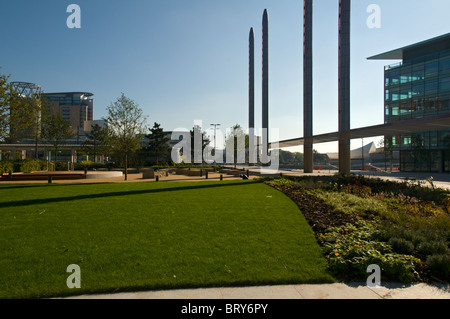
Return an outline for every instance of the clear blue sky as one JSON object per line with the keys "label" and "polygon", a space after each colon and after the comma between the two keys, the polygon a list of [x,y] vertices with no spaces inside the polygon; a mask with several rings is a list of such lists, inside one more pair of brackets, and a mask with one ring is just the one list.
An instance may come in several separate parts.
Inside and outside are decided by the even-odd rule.
{"label": "clear blue sky", "polygon": [[[223,129],[238,123],[246,128],[248,121],[248,34],[251,27],[255,28],[256,46],[256,123],[261,126],[261,23],[263,10],[267,8],[269,13],[270,109],[270,127],[279,129],[281,140],[303,136],[302,113],[302,50],[303,0],[297,0],[70,0],[48,0],[32,1],[16,0],[0,2],[0,22],[1,38],[0,61],[1,73],[11,74],[11,81],[22,81],[40,84],[45,92],[86,91],[94,93],[94,118],[99,119],[106,115],[106,107],[123,93],[137,102],[148,116],[151,126],[156,120],[166,131],[181,127],[191,128],[196,120],[202,120],[205,129],[212,123],[221,123]],[[367,57],[450,32],[450,2],[446,0],[352,0],[351,128],[383,123],[383,66],[397,61],[368,61]],[[338,89],[337,77],[338,55],[338,0],[316,0],[314,6],[314,134],[337,131]],[[71,2],[81,6],[81,29],[70,29],[66,27],[67,7]],[[365,23],[369,15],[365,10],[373,2],[381,7],[381,29],[369,29]],[[336,143],[315,145],[318,151],[337,151]],[[362,141],[354,141],[352,148],[360,147]]]}

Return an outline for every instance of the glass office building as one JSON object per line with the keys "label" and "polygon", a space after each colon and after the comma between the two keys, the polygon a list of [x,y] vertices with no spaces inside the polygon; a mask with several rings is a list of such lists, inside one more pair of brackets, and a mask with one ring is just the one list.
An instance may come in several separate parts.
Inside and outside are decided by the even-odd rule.
{"label": "glass office building", "polygon": [[[378,55],[369,59],[401,59],[402,62],[385,67],[385,100],[384,104],[385,114],[385,123],[391,123],[399,121],[415,119],[443,114],[450,112],[450,33],[442,36],[406,47]],[[441,172],[445,171],[450,172],[450,129],[446,129],[412,134],[401,134],[391,137],[385,137],[385,144],[388,149],[400,152],[400,170],[407,171]]]}

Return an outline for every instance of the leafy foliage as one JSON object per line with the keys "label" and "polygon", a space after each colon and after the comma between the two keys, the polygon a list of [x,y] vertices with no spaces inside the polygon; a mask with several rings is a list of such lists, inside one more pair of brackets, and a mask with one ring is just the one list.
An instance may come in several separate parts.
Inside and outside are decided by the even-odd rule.
{"label": "leafy foliage", "polygon": [[419,275],[416,269],[421,266],[421,260],[415,257],[394,252],[392,246],[388,243],[377,240],[377,234],[379,230],[375,222],[360,221],[353,225],[348,225],[337,228],[330,228],[326,233],[321,236],[324,252],[332,272],[345,273],[351,273],[356,276],[367,277],[367,267],[372,264],[378,264],[382,270],[382,274],[388,278],[405,282],[411,282],[419,279]]}
{"label": "leafy foliage", "polygon": [[61,145],[68,139],[74,136],[75,134],[70,125],[62,116],[62,115],[56,112],[51,113],[44,122],[42,126],[42,135],[45,140],[52,145],[55,151],[55,161],[58,161],[58,151]]}
{"label": "leafy foliage", "polygon": [[9,132],[10,114],[10,109],[9,107],[11,94],[9,81],[9,76],[0,74],[0,141],[4,141],[8,136]]}
{"label": "leafy foliage", "polygon": [[170,148],[168,144],[170,139],[161,127],[160,124],[155,122],[153,127],[149,129],[151,133],[147,137],[149,140],[149,144],[146,150],[151,157],[155,159],[156,165],[159,165],[159,161],[164,158],[166,158],[169,153],[170,155]]}
{"label": "leafy foliage", "polygon": [[103,127],[95,123],[92,127],[90,132],[86,135],[86,140],[83,144],[84,149],[88,155],[94,156],[94,160],[98,155],[104,155],[109,153],[110,145],[110,132],[107,126]]}
{"label": "leafy foliage", "polygon": [[[357,176],[334,175],[336,176],[317,177],[283,178],[279,179],[265,178],[266,183],[283,191],[296,201],[305,201],[305,196],[294,196],[300,193],[308,194],[309,203],[316,203],[311,213],[306,211],[306,207],[300,202],[298,204],[316,231],[316,236],[323,247],[329,261],[330,269],[341,275],[352,273],[359,276],[367,276],[365,269],[367,262],[376,263],[384,269],[383,273],[390,278],[404,281],[425,280],[431,277],[446,281],[450,272],[450,263],[446,262],[450,257],[450,236],[449,191],[437,188],[428,180],[430,188],[420,182],[406,180],[401,183]],[[349,221],[345,226],[339,221]],[[331,226],[337,222],[340,226]]]}
{"label": "leafy foliage", "polygon": [[146,127],[146,118],[143,114],[143,110],[131,99],[127,97],[123,94],[107,108],[108,114],[106,119],[111,135],[111,143],[112,149],[124,159],[125,176],[125,180],[127,180],[128,161],[131,155],[141,148],[141,143]]}
{"label": "leafy foliage", "polygon": [[14,170],[14,165],[13,161],[7,160],[9,161],[4,160],[2,161],[0,161],[0,175],[2,175],[6,173],[13,172]]}

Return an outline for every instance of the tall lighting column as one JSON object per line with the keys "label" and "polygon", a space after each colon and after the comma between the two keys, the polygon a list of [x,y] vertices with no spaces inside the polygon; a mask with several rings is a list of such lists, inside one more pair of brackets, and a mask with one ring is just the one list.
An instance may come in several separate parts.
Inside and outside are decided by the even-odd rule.
{"label": "tall lighting column", "polygon": [[351,0],[340,0],[339,3],[339,172],[342,174],[349,174],[351,169],[350,146],[350,22]]}
{"label": "tall lighting column", "polygon": [[304,0],[304,14],[303,37],[303,114],[303,125],[305,142],[304,145],[304,173],[313,173],[313,147],[312,143],[313,129],[313,50],[312,46],[313,38],[312,32],[313,28],[313,0]]}
{"label": "tall lighting column", "polygon": [[268,31],[268,13],[266,8],[263,13],[262,32],[262,141],[263,151],[268,153],[269,133],[268,134],[269,122],[268,114],[269,112],[269,69],[268,65],[269,61],[268,57],[268,44],[269,40]]}

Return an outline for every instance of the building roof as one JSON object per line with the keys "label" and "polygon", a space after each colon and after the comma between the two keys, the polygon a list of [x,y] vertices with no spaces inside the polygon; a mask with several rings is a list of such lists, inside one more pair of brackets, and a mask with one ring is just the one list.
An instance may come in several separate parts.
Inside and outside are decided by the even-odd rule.
{"label": "building roof", "polygon": [[[376,152],[377,150],[374,142],[372,142],[362,147],[352,150],[350,154],[351,159],[359,159],[363,156],[364,158],[368,158],[371,154]],[[337,152],[326,153],[330,160],[335,160],[339,159],[339,153]]]}
{"label": "building roof", "polygon": [[90,97],[94,95],[93,93],[87,92],[58,92],[56,93],[43,93],[43,95],[65,95],[70,94],[74,95],[78,94],[88,96],[86,97]]}
{"label": "building roof", "polygon": [[400,48],[383,53],[373,56],[368,58],[368,60],[402,60],[404,57],[404,53],[407,51],[415,50],[427,47],[436,45],[442,42],[450,42],[450,33],[448,33],[443,35],[430,39],[410,45]]}

